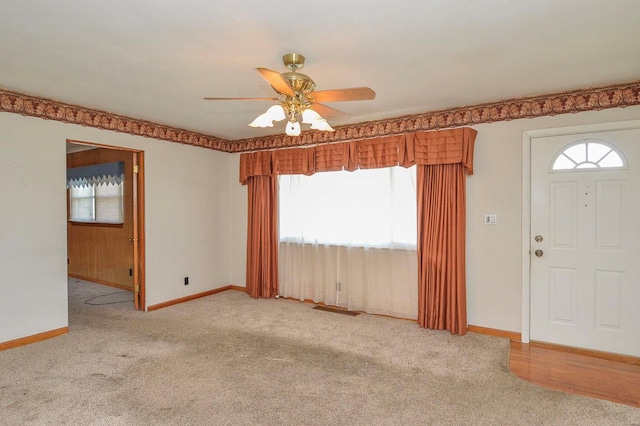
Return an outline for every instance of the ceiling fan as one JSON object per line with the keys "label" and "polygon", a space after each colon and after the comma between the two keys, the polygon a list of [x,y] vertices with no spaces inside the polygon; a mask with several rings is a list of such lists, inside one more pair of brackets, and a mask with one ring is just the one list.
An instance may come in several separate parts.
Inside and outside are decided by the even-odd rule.
{"label": "ceiling fan", "polygon": [[266,68],[257,68],[258,71],[277,93],[279,97],[267,98],[231,98],[205,97],[204,100],[261,100],[276,101],[280,103],[271,107],[264,113],[257,117],[249,126],[254,127],[273,127],[273,122],[288,119],[286,130],[286,134],[290,136],[299,136],[301,131],[299,119],[301,116],[303,124],[310,124],[311,129],[327,131],[335,130],[327,123],[327,119],[344,120],[350,118],[349,114],[325,105],[319,102],[331,102],[365,100],[371,100],[375,98],[375,92],[367,87],[314,91],[315,83],[310,77],[297,71],[304,66],[305,57],[296,53],[290,53],[283,56],[283,63],[292,70],[282,74]]}

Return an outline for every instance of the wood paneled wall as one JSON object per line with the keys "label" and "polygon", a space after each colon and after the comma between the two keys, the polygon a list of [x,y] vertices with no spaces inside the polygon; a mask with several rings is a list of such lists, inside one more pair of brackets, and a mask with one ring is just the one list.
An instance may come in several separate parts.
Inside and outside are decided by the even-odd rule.
{"label": "wood paneled wall", "polygon": [[[124,184],[124,225],[88,224],[68,221],[67,231],[68,253],[68,275],[120,288],[133,289],[134,285],[132,271],[134,267],[133,258],[133,244],[129,239],[133,237],[133,152],[104,148],[95,149],[67,154],[67,168],[119,161],[124,162],[125,177]],[[67,216],[69,218],[69,210]]]}

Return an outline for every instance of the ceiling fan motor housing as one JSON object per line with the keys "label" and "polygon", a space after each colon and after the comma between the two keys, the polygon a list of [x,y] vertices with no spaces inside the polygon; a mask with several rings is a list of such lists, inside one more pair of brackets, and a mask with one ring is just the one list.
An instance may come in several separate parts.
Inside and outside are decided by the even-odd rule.
{"label": "ceiling fan motor housing", "polygon": [[307,93],[312,92],[315,88],[315,82],[311,78],[304,74],[300,73],[293,71],[295,72],[288,72],[282,74],[289,84],[294,91],[298,93]]}
{"label": "ceiling fan motor housing", "polygon": [[297,72],[297,70],[303,67],[305,60],[305,56],[295,53],[290,53],[283,56],[283,61],[285,65],[291,69],[291,72],[284,73],[282,74],[293,90],[297,93],[309,93],[315,89],[315,83],[311,78],[304,74]]}

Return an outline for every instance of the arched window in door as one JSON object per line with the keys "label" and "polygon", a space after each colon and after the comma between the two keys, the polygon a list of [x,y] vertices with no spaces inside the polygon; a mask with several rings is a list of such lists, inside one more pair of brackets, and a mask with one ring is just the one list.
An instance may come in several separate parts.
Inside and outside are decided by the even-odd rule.
{"label": "arched window in door", "polygon": [[613,145],[605,141],[594,139],[586,139],[571,143],[570,145],[564,147],[556,156],[552,162],[552,172],[565,171],[574,171],[594,169],[627,169],[627,163],[623,154]]}

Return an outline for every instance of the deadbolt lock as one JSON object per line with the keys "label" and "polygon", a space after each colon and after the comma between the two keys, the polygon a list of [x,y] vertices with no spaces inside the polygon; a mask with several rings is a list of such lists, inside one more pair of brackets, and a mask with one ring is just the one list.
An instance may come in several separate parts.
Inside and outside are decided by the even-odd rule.
{"label": "deadbolt lock", "polygon": [[536,235],[534,239],[535,239],[536,242],[541,242],[543,241],[543,237],[540,235]]}

